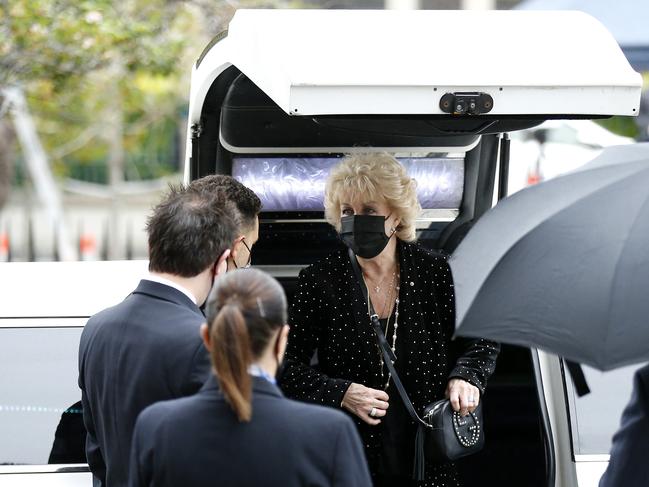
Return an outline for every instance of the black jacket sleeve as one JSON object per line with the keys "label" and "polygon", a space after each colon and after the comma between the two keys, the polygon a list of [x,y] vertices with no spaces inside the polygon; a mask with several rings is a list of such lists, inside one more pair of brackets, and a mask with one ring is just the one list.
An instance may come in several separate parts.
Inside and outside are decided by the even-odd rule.
{"label": "black jacket sleeve", "polygon": [[297,289],[289,315],[290,332],[285,361],[280,381],[282,389],[288,396],[298,400],[313,402],[339,408],[341,404],[343,397],[351,382],[343,379],[331,378],[317,371],[310,365],[312,357],[318,348],[320,338],[326,326],[326,302],[322,297],[322,284],[318,283],[309,269],[305,269],[300,272]]}
{"label": "black jacket sleeve", "polygon": [[335,443],[332,479],[331,485],[334,487],[370,487],[372,484],[363,448],[355,426],[349,418],[343,418],[346,420],[342,424]]}
{"label": "black jacket sleeve", "polygon": [[[493,341],[482,339],[475,339],[459,338],[454,341],[452,348],[459,357],[450,373],[449,378],[459,378],[465,380],[478,388],[484,394],[488,378],[494,373],[497,356],[500,350],[500,345]],[[440,280],[436,287],[438,303],[454,303],[454,288],[451,270],[445,258],[439,255],[438,259],[442,259],[446,272],[440,274]],[[439,308],[440,318],[453,332],[455,328],[455,306],[443,304]]]}
{"label": "black jacket sleeve", "polygon": [[138,417],[134,430],[131,447],[131,451],[129,477],[129,487],[148,487],[151,483],[151,466],[149,462],[150,456],[147,454],[143,439],[143,427],[142,420]]}
{"label": "black jacket sleeve", "polygon": [[82,393],[82,399],[83,421],[87,434],[86,433],[85,449],[86,457],[90,470],[93,475],[93,485],[98,486],[102,486],[106,485],[106,465],[96,437],[96,431],[94,417],[85,390],[83,360],[83,351],[80,349],[79,374],[78,384]]}
{"label": "black jacket sleeve", "polygon": [[608,467],[601,479],[599,486],[604,487],[624,486],[626,487],[645,486],[649,485],[649,462],[647,462],[647,448],[649,444],[649,367],[645,366],[636,373],[634,380],[634,387],[631,398],[623,413],[619,430],[614,435]]}
{"label": "black jacket sleeve", "polygon": [[197,344],[190,363],[189,368],[182,386],[180,396],[187,396],[192,395],[199,391],[209,377],[212,369],[210,358],[207,350],[201,340]]}
{"label": "black jacket sleeve", "polygon": [[460,378],[470,383],[478,388],[481,394],[485,392],[488,379],[494,371],[497,356],[500,350],[500,345],[495,342],[483,339],[458,339],[458,346],[462,347],[464,351],[457,361],[448,378]]}
{"label": "black jacket sleeve", "polygon": [[82,391],[82,400],[84,424],[87,432],[86,441],[86,458],[93,476],[100,482],[100,485],[105,485],[106,473],[106,467],[105,462],[97,441],[93,417],[90,411],[90,407],[86,397],[85,392]]}

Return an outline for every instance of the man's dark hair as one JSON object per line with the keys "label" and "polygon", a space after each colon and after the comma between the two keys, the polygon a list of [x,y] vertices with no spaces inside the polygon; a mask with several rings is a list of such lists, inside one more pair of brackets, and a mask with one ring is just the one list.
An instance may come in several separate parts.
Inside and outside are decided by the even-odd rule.
{"label": "man's dark hair", "polygon": [[239,226],[241,230],[247,230],[253,227],[256,219],[262,207],[261,200],[253,191],[231,176],[219,174],[215,175],[211,175],[195,180],[190,183],[190,188],[204,193],[221,201],[231,201],[236,207],[240,216]]}
{"label": "man's dark hair", "polygon": [[237,212],[233,205],[217,201],[192,188],[181,185],[171,187],[168,193],[154,209],[147,221],[146,230],[148,234],[149,254],[149,271],[167,273],[183,277],[195,277],[217,261],[224,251],[230,248],[238,233],[237,225],[233,217]]}

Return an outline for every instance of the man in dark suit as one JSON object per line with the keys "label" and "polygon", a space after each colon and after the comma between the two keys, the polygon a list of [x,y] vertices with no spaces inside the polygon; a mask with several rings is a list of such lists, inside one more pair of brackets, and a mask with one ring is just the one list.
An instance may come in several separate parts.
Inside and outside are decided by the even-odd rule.
{"label": "man in dark suit", "polygon": [[649,447],[649,364],[637,371],[634,378],[634,387],[630,401],[623,412],[620,429],[614,434],[609,464],[607,469],[600,481],[600,487],[644,487],[649,486],[649,464],[647,454]]}
{"label": "man in dark suit", "polygon": [[236,222],[231,216],[237,215],[236,207],[220,198],[211,198],[195,188],[174,188],[154,210],[147,223],[150,260],[149,269],[150,273],[124,301],[91,317],[82,334],[79,351],[79,385],[82,391],[83,417],[87,429],[86,454],[96,484],[111,487],[127,485],[131,438],[136,418],[145,407],[158,401],[190,395],[198,391],[210,374],[210,361],[200,338],[200,326],[206,321],[199,308],[205,301],[216,276],[226,271],[230,249],[238,234]]}

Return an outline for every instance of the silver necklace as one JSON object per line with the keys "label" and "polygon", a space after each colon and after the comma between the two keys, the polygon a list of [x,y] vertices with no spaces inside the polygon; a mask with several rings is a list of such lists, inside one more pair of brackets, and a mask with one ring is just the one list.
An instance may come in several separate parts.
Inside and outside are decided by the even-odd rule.
{"label": "silver necklace", "polygon": [[[395,317],[393,325],[393,329],[391,349],[396,358],[396,346],[398,325],[399,309],[399,293],[400,287],[397,285],[395,289],[395,285],[396,271],[394,272],[391,284],[390,294],[389,295],[384,306],[383,314],[385,314],[385,307],[391,300],[393,290],[396,290],[395,306],[394,313]],[[381,378],[385,378],[384,367],[384,362],[383,357],[380,351],[380,348],[377,343],[377,347],[379,352],[379,362],[381,373]],[[388,370],[388,375],[387,380],[384,386],[384,390],[388,389],[391,378],[391,374]],[[386,329],[385,333],[386,335],[389,328],[391,313],[386,320]],[[371,316],[370,299],[368,295],[368,316]],[[368,284],[365,281],[366,289]],[[371,325],[371,318],[370,323]]]}
{"label": "silver necklace", "polygon": [[[388,295],[383,305],[381,316],[386,316],[386,313],[389,320],[390,314],[385,312],[389,310],[390,306],[396,282],[395,283],[396,277],[396,270],[393,274],[389,289]],[[387,327],[385,333],[387,336]]]}
{"label": "silver necklace", "polygon": [[[395,317],[393,325],[392,343],[391,348],[393,353],[396,359],[396,351],[397,331],[398,327],[399,307],[399,286],[396,287],[395,311]],[[384,386],[384,390],[388,389],[391,378],[391,374],[389,370],[387,380]],[[381,367],[382,377],[384,377],[384,365],[382,355],[381,357]],[[390,317],[388,317],[386,324],[386,333],[389,327]]]}
{"label": "silver necklace", "polygon": [[[376,295],[381,293],[382,286],[384,282],[385,278],[381,279],[378,283],[372,283],[372,279],[367,278],[366,276],[366,280],[368,280],[373,284],[373,288],[372,288]],[[396,270],[392,273],[391,282],[392,284],[393,285],[396,274]],[[392,290],[392,285],[391,287]]]}

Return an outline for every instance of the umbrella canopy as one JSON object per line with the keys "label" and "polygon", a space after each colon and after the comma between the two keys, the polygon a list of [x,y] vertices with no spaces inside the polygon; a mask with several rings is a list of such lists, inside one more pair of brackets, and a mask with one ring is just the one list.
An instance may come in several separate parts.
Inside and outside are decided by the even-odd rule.
{"label": "umbrella canopy", "polygon": [[634,0],[617,0],[613,3],[609,0],[526,0],[517,5],[514,9],[523,10],[577,10],[585,12],[596,18],[605,25],[615,38],[627,57],[631,65],[638,70],[649,70],[649,31],[646,26],[646,22],[640,19],[649,19],[649,2]]}
{"label": "umbrella canopy", "polygon": [[519,192],[501,202],[478,221],[451,257],[450,263],[455,283],[458,335],[483,337],[509,343],[540,348],[581,363],[605,370],[649,359],[649,143],[606,148],[600,156],[579,170]]}

